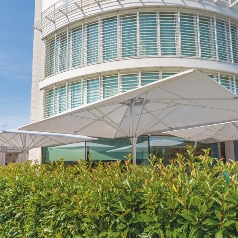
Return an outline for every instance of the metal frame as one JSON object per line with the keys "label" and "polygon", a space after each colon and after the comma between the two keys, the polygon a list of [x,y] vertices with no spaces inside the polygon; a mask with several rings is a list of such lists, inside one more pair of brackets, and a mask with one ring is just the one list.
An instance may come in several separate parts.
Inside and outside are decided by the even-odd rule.
{"label": "metal frame", "polygon": [[[100,8],[102,11],[101,6],[101,4],[105,2],[118,2],[121,8],[122,6],[120,2],[124,0],[95,0],[90,2],[86,0],[75,1],[71,3],[67,4],[68,3],[63,0],[59,0],[59,1],[52,5],[47,9],[43,12],[41,14],[41,20],[35,23],[33,27],[35,29],[41,31],[47,26],[52,23],[55,24],[57,20],[58,20],[63,17],[66,17],[69,21],[69,16],[73,15],[77,11],[84,14],[84,9],[96,6]],[[238,0],[202,0],[204,1],[215,2],[213,3],[224,5],[234,9],[238,10]]]}
{"label": "metal frame", "polygon": [[[83,67],[92,63],[88,63],[88,50],[87,39],[88,35],[87,30],[89,25],[94,22],[98,27],[98,57],[95,63],[100,63],[107,62],[108,60],[103,60],[103,29],[102,25],[105,18],[99,15],[95,20],[83,21],[76,24],[74,28],[64,27],[60,32],[54,31],[55,39],[54,49],[51,45],[51,51],[47,47],[45,66],[45,78],[52,76],[59,72],[73,69],[71,62],[72,62],[72,55],[70,49],[70,32],[74,29],[80,27],[82,28],[82,45],[78,45],[80,48],[81,55],[83,62],[76,67]],[[211,20],[210,31],[211,37],[209,37],[210,45],[209,51],[211,54],[209,58],[205,56],[205,59],[215,59],[237,64],[234,60],[232,40],[234,38],[231,33],[231,23],[229,18],[223,18],[215,13],[211,13],[207,15]],[[198,58],[202,58],[202,48],[200,40],[200,25],[199,27],[200,16],[203,17],[202,13],[198,10],[193,14],[194,18],[194,22],[186,22],[193,24],[195,38],[193,43],[195,50],[195,55],[189,56],[191,55],[182,54],[181,49],[181,38],[180,15],[180,8],[177,8],[177,13],[175,10],[174,14],[176,21],[174,27],[175,35],[176,55],[174,54],[171,56]],[[159,17],[162,12],[159,8],[156,12],[153,10],[148,10],[157,14],[157,40],[154,38],[154,44],[157,41],[157,54],[147,55],[141,54],[140,29],[140,23],[139,18],[140,11],[137,9],[132,12],[137,18],[136,25],[136,56],[126,56],[126,58],[132,58],[136,57],[140,58],[149,57],[159,57],[163,56],[161,52],[160,25],[160,21]],[[117,19],[117,57],[110,58],[109,62],[122,59],[122,30],[120,25],[122,17],[127,15],[125,14],[121,14],[117,13],[113,14]],[[222,21],[224,26],[225,41],[226,49],[226,55],[225,59],[219,58],[219,51],[218,47],[219,36],[219,32],[217,32],[217,21]],[[62,35],[67,35],[66,63],[66,67],[61,70],[60,65],[61,60],[60,51],[60,40]],[[46,38],[46,46],[53,37],[50,36]],[[54,51],[53,56],[55,58],[50,60],[49,52]],[[238,21],[236,21],[234,25],[238,27]],[[51,64],[54,64],[53,70],[51,70]],[[165,55],[167,58],[170,55]]]}
{"label": "metal frame", "polygon": [[[143,73],[158,72],[159,77],[158,80],[161,80],[163,77],[163,70],[162,68],[158,68],[158,70],[148,71],[144,71],[140,69],[136,69],[136,71],[132,72],[125,73],[118,71],[118,73],[115,73],[115,77],[117,74],[118,82],[118,94],[122,93],[122,75],[138,74],[137,75],[137,81],[138,87],[141,87],[141,74]],[[48,114],[49,109],[48,102],[49,104],[47,95],[49,91],[49,90],[53,89],[54,90],[53,101],[53,107],[51,110],[53,111],[53,115],[59,114],[58,110],[55,109],[59,107],[59,106],[55,100],[56,90],[58,88],[55,84],[53,87],[45,90],[44,93],[44,99],[45,97],[44,106],[44,117],[47,118],[49,117]],[[81,78],[79,80],[70,82],[70,84],[78,82],[81,82],[81,104],[79,105],[87,104],[87,81],[91,79],[90,78],[85,79]],[[100,75],[99,73],[99,75],[92,78],[92,79],[97,78],[99,79],[99,94],[101,100],[103,97],[103,77],[111,76],[111,74],[107,75]],[[66,103],[67,109],[71,109],[71,94],[69,85],[69,81],[65,81],[66,89],[68,95],[66,96],[67,100]],[[232,76],[233,80],[234,89],[232,88],[230,80],[229,79],[230,86],[229,90],[237,94],[236,86],[238,78],[238,75],[234,75]],[[221,84],[221,74],[220,72],[216,72],[214,71],[213,75],[213,79],[219,83],[220,84]],[[171,68],[171,72],[177,73],[175,69]],[[165,71],[166,74],[166,72],[170,73],[167,68]],[[222,75],[224,77],[228,77],[228,75]],[[209,70],[207,75],[211,74]],[[64,84],[59,85],[64,87]],[[177,72],[179,72],[178,69]],[[203,72],[206,73],[206,71]],[[68,87],[68,92],[67,90]]]}

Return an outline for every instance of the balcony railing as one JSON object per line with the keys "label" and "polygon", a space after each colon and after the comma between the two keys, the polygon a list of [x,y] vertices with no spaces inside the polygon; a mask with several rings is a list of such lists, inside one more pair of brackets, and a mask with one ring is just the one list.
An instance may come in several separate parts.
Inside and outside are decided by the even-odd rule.
{"label": "balcony railing", "polygon": [[[41,13],[41,17],[40,21],[36,22],[35,23],[33,27],[33,28],[37,30],[42,31],[49,26],[53,24],[53,26],[56,22],[64,17],[68,19],[68,20],[71,18],[69,17],[78,13],[85,15],[84,11],[91,12],[88,10],[94,6],[99,8],[106,3],[115,2],[119,3],[119,4],[126,0],[79,0],[81,1],[74,0],[59,0],[43,12]],[[238,10],[238,0],[202,0],[205,1],[212,2],[218,4],[224,5],[228,7],[228,8],[232,8]],[[201,1],[199,0],[189,0],[192,1]]]}

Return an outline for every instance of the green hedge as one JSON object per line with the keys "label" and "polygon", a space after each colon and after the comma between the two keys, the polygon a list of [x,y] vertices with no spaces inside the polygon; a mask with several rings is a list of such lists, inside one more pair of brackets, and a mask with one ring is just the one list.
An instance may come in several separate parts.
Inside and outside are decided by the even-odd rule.
{"label": "green hedge", "polygon": [[65,167],[63,160],[55,164],[43,165],[33,165],[29,163],[11,164],[5,167],[0,167],[0,237],[54,237],[58,238],[79,237],[167,237],[217,237],[238,237],[238,184],[237,179],[238,163],[224,163],[220,160],[210,159],[206,150],[204,156],[193,157],[193,148],[188,148],[186,157],[179,155],[166,166],[163,165],[162,160],[152,157],[150,166],[144,167],[130,165],[129,160],[125,162],[121,161],[105,164],[101,163],[95,164],[79,161],[78,165]]}

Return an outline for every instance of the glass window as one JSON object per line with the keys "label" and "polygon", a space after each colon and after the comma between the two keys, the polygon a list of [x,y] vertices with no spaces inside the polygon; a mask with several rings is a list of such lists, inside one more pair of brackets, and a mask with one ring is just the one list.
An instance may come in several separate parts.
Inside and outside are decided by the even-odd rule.
{"label": "glass window", "polygon": [[176,55],[176,17],[174,13],[160,13],[160,34],[161,50],[161,54],[164,55]]}
{"label": "glass window", "polygon": [[172,76],[178,73],[176,72],[163,72],[162,75],[162,79]]}
{"label": "glass window", "polygon": [[157,55],[157,20],[156,13],[140,13],[139,17],[140,31],[140,55],[144,56],[145,55]]}
{"label": "glass window", "polygon": [[66,69],[67,67],[67,35],[65,34],[63,34],[59,36],[59,62],[60,66],[59,64],[60,71],[62,71]]}
{"label": "glass window", "polygon": [[85,160],[85,142],[81,142],[79,143],[70,144],[68,145],[64,145],[52,147],[48,147],[42,148],[42,157],[43,163],[47,163],[53,161],[58,161],[62,158],[64,159],[65,163],[66,164],[74,162],[75,163],[81,159]]}
{"label": "glass window", "polygon": [[[169,164],[170,159],[174,159],[177,158],[177,153],[184,154],[186,153],[186,149],[187,145],[191,145],[194,146],[196,142],[192,141],[191,141],[181,138],[169,136],[151,136],[149,141],[150,145],[149,154],[155,155],[159,158],[163,158],[164,165]],[[210,148],[210,144],[205,144],[198,142],[196,145],[195,155],[199,155],[203,154],[203,149],[207,149]]]}
{"label": "glass window", "polygon": [[135,15],[128,15],[126,16],[122,16],[121,19],[122,38],[122,57],[130,57],[137,56],[137,16]]}
{"label": "glass window", "polygon": [[76,82],[74,83],[73,83],[69,85],[70,95],[71,102],[70,105],[71,103],[71,108],[75,108],[81,106],[82,104],[82,86],[81,82]]}
{"label": "glass window", "polygon": [[196,56],[196,40],[197,36],[195,36],[195,28],[194,30],[195,20],[196,20],[194,15],[190,14],[184,14],[184,13],[180,15],[180,22],[181,40],[181,54],[184,56]]}
{"label": "glass window", "polygon": [[71,55],[72,67],[74,67],[81,66],[82,64],[83,45],[82,30],[81,28],[80,28],[76,28],[71,31]]}
{"label": "glass window", "polygon": [[143,86],[147,84],[152,83],[159,80],[159,76],[158,72],[153,72],[155,73],[141,73],[141,86]]}
{"label": "glass window", "polygon": [[214,158],[219,158],[219,148],[218,143],[212,143],[210,144],[211,150],[211,157]]}
{"label": "glass window", "polygon": [[52,39],[47,39],[46,44],[46,53],[45,70],[45,75],[46,77],[49,76],[53,75],[55,71],[55,66],[54,68],[55,60],[55,38],[50,38]]}
{"label": "glass window", "polygon": [[60,59],[59,61],[60,53],[60,38],[58,37],[56,37],[55,46],[55,72],[53,73],[58,73],[60,70],[59,63],[60,65]]}
{"label": "glass window", "polygon": [[118,94],[118,75],[114,75],[114,76],[103,77],[103,98],[107,98],[115,95]]}
{"label": "glass window", "polygon": [[[125,156],[132,153],[132,148],[129,137],[124,138],[118,138],[112,139],[104,138],[100,138],[96,141],[84,142],[76,143],[68,145],[64,145],[52,147],[47,147],[43,148],[42,154],[43,160],[43,164],[51,161],[57,161],[64,157],[65,164],[77,163],[77,161],[81,159],[85,159],[90,156],[93,161],[104,161],[125,160]],[[148,164],[148,136],[140,136],[137,141],[136,156],[137,154],[137,163],[143,165]]]}
{"label": "glass window", "polygon": [[235,81],[235,87],[236,93],[238,96],[238,82],[237,75]]}
{"label": "glass window", "polygon": [[99,79],[97,78],[95,79],[93,79],[87,80],[87,103],[91,103],[96,101],[99,100]]}
{"label": "glass window", "polygon": [[59,93],[60,93],[59,97],[60,95],[59,102],[59,113],[63,112],[63,111],[67,110],[67,97],[66,97],[67,95],[66,90],[66,86],[63,86],[59,88]]}
{"label": "glass window", "polygon": [[54,89],[49,89],[51,90],[46,90],[45,93],[44,108],[45,112],[44,114],[45,118],[50,117],[54,115]]}
{"label": "glass window", "polygon": [[124,92],[134,89],[138,87],[138,75],[136,74],[132,74],[128,75],[122,75],[122,92]]}
{"label": "glass window", "polygon": [[95,24],[88,25],[87,32],[87,61],[89,64],[92,63],[98,62],[98,25],[97,23],[93,23]]}
{"label": "glass window", "polygon": [[229,77],[222,76],[221,75],[220,80],[221,85],[225,87],[229,90],[233,92],[234,92],[234,84],[233,80],[230,80]]}
{"label": "glass window", "polygon": [[232,43],[233,55],[233,59],[235,63],[238,63],[238,27],[233,25],[232,24],[231,29]]}
{"label": "glass window", "polygon": [[212,56],[212,52],[216,50],[215,49],[213,46],[212,41],[212,28],[213,26],[211,24],[212,19],[208,17],[200,16],[199,19],[200,40],[201,56],[203,58],[215,58]]}
{"label": "glass window", "polygon": [[234,141],[233,144],[234,142],[234,151],[235,157],[235,161],[238,161],[238,141]]}
{"label": "glass window", "polygon": [[219,20],[216,21],[217,38],[218,54],[219,60],[230,61],[231,61],[231,55],[230,40],[228,24],[226,22]]}
{"label": "glass window", "polygon": [[54,99],[54,114],[60,113],[66,110],[67,108],[66,86],[65,84],[64,86],[62,86],[55,88]]}
{"label": "glass window", "polygon": [[117,35],[117,18],[115,17],[113,18],[105,19],[103,22],[103,60],[109,60],[116,59],[117,57],[117,40],[118,36]]}

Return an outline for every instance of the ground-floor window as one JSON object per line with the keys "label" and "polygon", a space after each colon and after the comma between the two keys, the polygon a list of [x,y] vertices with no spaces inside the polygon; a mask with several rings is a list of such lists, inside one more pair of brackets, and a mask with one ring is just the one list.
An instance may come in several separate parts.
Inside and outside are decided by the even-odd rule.
{"label": "ground-floor window", "polygon": [[[102,138],[97,139],[99,140],[88,142],[82,142],[73,144],[50,147],[43,148],[43,164],[52,161],[56,161],[62,158],[68,163],[77,163],[78,160],[82,159],[86,160],[89,156],[93,161],[103,161],[124,160],[126,155],[132,153],[132,147],[129,138],[118,138],[114,139]],[[218,157],[218,148],[217,143],[212,144],[208,144],[198,143],[180,138],[169,136],[140,136],[137,141],[137,163],[143,165],[148,164],[149,155],[155,155],[160,158],[164,158],[164,164],[168,163],[170,159],[176,158],[176,154],[179,153],[183,154],[186,153],[186,145],[192,145],[196,147],[195,153],[198,155],[203,154],[202,149],[211,148],[211,157]]]}

